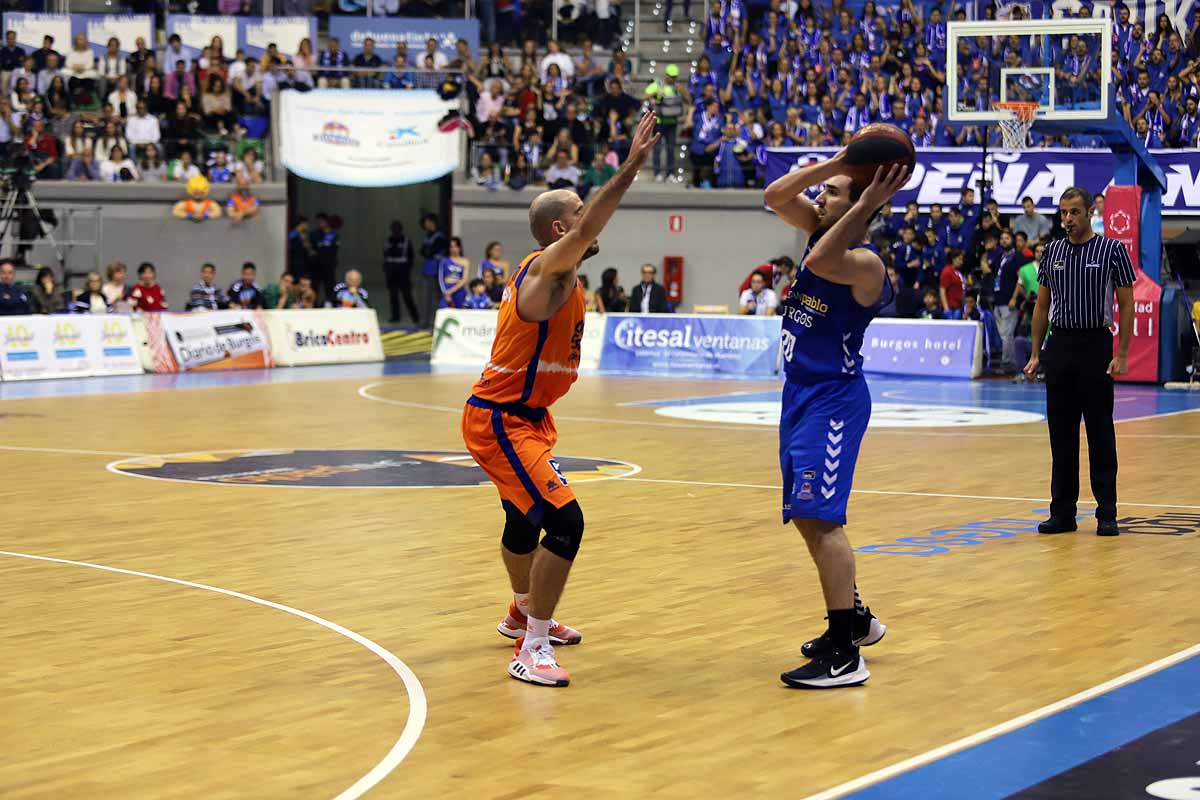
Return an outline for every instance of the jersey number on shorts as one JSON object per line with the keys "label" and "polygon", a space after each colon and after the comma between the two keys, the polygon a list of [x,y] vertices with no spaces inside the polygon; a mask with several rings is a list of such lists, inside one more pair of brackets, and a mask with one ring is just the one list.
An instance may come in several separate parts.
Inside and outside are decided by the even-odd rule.
{"label": "jersey number on shorts", "polygon": [[563,486],[567,486],[568,482],[564,475],[558,462],[554,459],[549,459],[548,464],[555,473],[561,482]]}

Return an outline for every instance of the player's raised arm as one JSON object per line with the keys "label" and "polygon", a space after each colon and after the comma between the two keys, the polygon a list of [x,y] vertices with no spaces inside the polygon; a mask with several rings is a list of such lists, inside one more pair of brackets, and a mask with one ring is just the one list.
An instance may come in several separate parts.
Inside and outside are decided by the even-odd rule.
{"label": "player's raised arm", "polygon": [[[647,159],[659,137],[655,132],[655,114],[649,111],[642,118],[635,132],[627,158],[613,178],[595,192],[579,214],[577,222],[558,237],[555,231],[544,232],[551,241],[530,267],[529,277],[535,277],[541,274],[567,273],[576,268],[615,212],[621,200]],[[540,243],[547,244],[540,231],[536,231]],[[557,219],[551,225],[563,225]]]}
{"label": "player's raised arm", "polygon": [[811,234],[819,225],[819,216],[815,204],[802,194],[808,188],[820,184],[841,173],[845,149],[833,157],[817,163],[808,165],[779,177],[768,186],[764,193],[764,201],[779,217],[793,226]]}
{"label": "player's raised arm", "polygon": [[[879,168],[872,183],[864,190],[850,210],[820,237],[804,261],[805,266],[814,273],[831,281],[871,291],[879,288],[883,272],[882,263],[876,254],[868,250],[850,248],[864,241],[871,217],[908,181],[908,169],[902,165],[896,164],[889,169]],[[826,192],[852,191],[847,180],[826,185]]]}

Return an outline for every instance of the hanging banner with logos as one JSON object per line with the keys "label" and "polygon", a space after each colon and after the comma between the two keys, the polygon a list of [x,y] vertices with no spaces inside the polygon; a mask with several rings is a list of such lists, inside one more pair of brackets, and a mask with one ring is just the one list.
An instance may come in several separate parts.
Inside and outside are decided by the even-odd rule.
{"label": "hanging banner with logos", "polygon": [[13,12],[3,14],[3,28],[16,34],[16,44],[28,53],[41,48],[45,36],[53,37],[53,49],[64,57],[72,50],[74,36],[81,33],[87,37],[88,45],[97,59],[105,54],[109,38],[117,39],[120,54],[126,56],[136,49],[136,40],[141,37],[149,49],[155,49],[155,30],[153,17],[149,15],[111,14],[50,14]]}
{"label": "hanging banner with logos", "polygon": [[[1162,288],[1141,270],[1139,261],[1140,241],[1141,188],[1137,186],[1113,186],[1106,192],[1104,218],[1106,236],[1117,239],[1124,244],[1135,269],[1133,330],[1128,358],[1129,371],[1115,379],[1121,381],[1155,382],[1158,378],[1159,324]],[[1119,321],[1119,308],[1114,292],[1113,305],[1113,321]],[[1114,356],[1119,345],[1119,337],[1113,336]]]}
{"label": "hanging banner with logos", "polygon": [[[1115,154],[1107,150],[1079,150],[1062,148],[993,153],[993,194],[1003,214],[1020,213],[1022,197],[1030,196],[1041,213],[1056,213],[1058,200],[1064,190],[1075,184],[1095,194],[1105,192],[1114,175]],[[917,149],[917,167],[907,184],[892,199],[892,209],[901,210],[911,200],[924,208],[935,202],[952,207],[960,202],[962,189],[975,186],[981,175],[978,149],[933,147]],[[1151,150],[1167,177],[1168,185],[1162,197],[1162,214],[1200,215],[1200,150]],[[766,151],[766,179],[768,183],[798,167],[827,159],[837,152],[837,148],[771,148]]]}
{"label": "hanging banner with logos", "polygon": [[[495,335],[498,315],[496,311],[477,310],[440,309],[436,312],[431,358],[432,363],[440,365],[473,367],[481,370],[489,359]],[[597,369],[600,364],[600,356],[605,334],[606,319],[608,315],[590,312],[585,315],[580,364],[580,369]]]}
{"label": "hanging banner with logos", "polygon": [[781,325],[779,318],[736,316],[680,316],[668,314],[606,314],[606,330],[600,361],[600,369],[623,372],[648,372],[658,374],[700,374],[769,377],[775,372]]}
{"label": "hanging banner with logos", "polygon": [[168,14],[166,20],[166,31],[168,38],[177,33],[180,37],[184,56],[191,60],[198,59],[203,49],[209,46],[214,36],[221,36],[225,57],[232,58],[237,49],[243,49],[249,58],[261,58],[271,44],[275,44],[279,53],[290,60],[298,51],[301,40],[308,39],[315,55],[318,46],[316,17],[257,17],[195,16],[183,14]]}
{"label": "hanging banner with logos", "polygon": [[273,361],[263,311],[229,310],[198,313],[153,313],[144,315],[147,331],[147,337],[155,372],[163,373],[204,370],[221,370],[272,367]]}
{"label": "hanging banner with logos", "polygon": [[307,92],[285,91],[280,94],[280,121],[281,159],[286,168],[303,178],[335,185],[366,187],[400,186],[435,179],[458,169],[461,150],[458,122],[452,114],[458,104],[443,100],[433,91],[386,92],[367,90],[324,89]]}
{"label": "hanging banner with logos", "polygon": [[295,309],[264,312],[275,365],[280,366],[383,361],[384,357],[377,314],[372,309]]}
{"label": "hanging banner with logos", "polygon": [[6,381],[103,375],[136,374],[143,372],[135,350],[133,331],[128,316],[88,315],[38,315],[6,317],[0,325],[3,337],[0,353],[0,378]]}
{"label": "hanging banner with logos", "polygon": [[425,53],[429,39],[436,40],[438,49],[452,62],[456,57],[456,44],[459,39],[465,40],[473,56],[479,56],[480,23],[478,19],[381,17],[345,16],[334,15],[329,18],[329,37],[339,39],[340,49],[352,58],[362,52],[364,39],[374,39],[376,53],[389,65],[394,61],[397,43],[402,42],[406,45],[410,66],[423,66],[415,60]]}

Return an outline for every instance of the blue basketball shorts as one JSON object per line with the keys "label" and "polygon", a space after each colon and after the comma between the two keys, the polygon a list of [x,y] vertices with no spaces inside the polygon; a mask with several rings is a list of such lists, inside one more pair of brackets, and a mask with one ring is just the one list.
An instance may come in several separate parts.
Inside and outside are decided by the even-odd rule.
{"label": "blue basketball shorts", "polygon": [[780,427],[780,459],[783,481],[782,515],[784,524],[795,518],[821,520],[840,525],[846,525],[846,513],[856,461],[871,413],[871,400],[866,381],[860,377],[852,380],[831,380],[810,384],[786,381],[783,388]]}

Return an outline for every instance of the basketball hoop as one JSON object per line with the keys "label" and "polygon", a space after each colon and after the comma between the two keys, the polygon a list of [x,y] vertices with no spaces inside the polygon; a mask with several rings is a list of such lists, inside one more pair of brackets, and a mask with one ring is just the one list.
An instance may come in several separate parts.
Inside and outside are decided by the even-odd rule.
{"label": "basketball hoop", "polygon": [[1002,135],[1003,147],[1007,149],[1019,150],[1028,148],[1029,142],[1029,134],[1034,123],[1039,104],[1035,102],[1020,101],[993,102],[993,108],[1004,111],[1009,112],[1011,116],[997,120]]}

